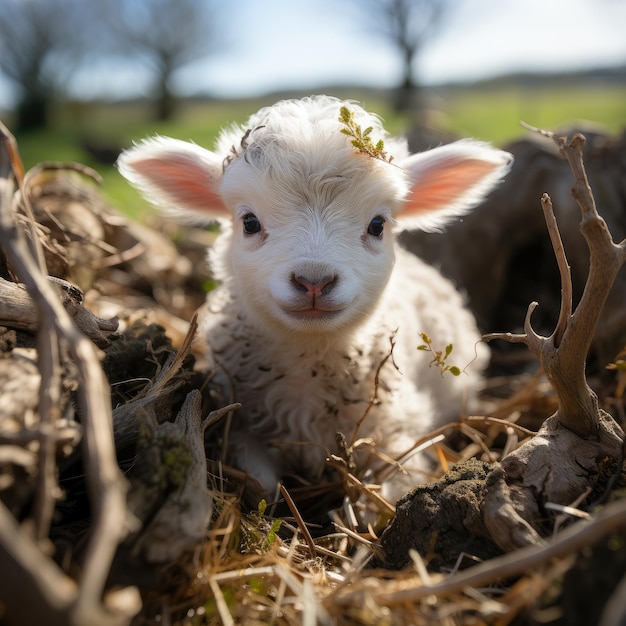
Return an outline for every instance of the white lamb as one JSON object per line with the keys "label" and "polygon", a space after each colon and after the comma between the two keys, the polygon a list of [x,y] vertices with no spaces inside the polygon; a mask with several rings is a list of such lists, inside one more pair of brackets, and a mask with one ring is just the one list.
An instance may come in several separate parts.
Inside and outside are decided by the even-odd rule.
{"label": "white lamb", "polygon": [[[358,438],[372,438],[376,447],[363,445],[357,457],[358,472],[376,477],[383,467],[377,450],[397,459],[438,422],[459,416],[477,388],[489,351],[480,341],[475,321],[452,284],[431,267],[394,243],[395,227],[437,229],[481,201],[506,173],[512,160],[511,155],[476,141],[461,141],[409,157],[405,141],[387,138],[379,119],[353,103],[321,96],[281,102],[252,115],[245,128],[234,127],[222,132],[214,153],[191,143],[160,137],[149,139],[120,155],[119,171],[154,203],[179,214],[194,215],[206,222],[218,219],[223,229],[210,254],[212,269],[222,285],[210,295],[204,329],[214,360],[214,382],[243,406],[236,414],[230,437],[236,462],[273,494],[278,480],[292,472],[315,482],[324,473],[328,454],[340,454],[336,435],[341,432],[350,443],[377,390],[377,400],[358,429]],[[408,475],[398,472],[384,482],[384,495],[393,500],[422,479],[427,465],[419,454],[401,461]],[[466,372],[455,378],[430,365],[429,355],[416,349],[427,332],[436,350],[454,344],[449,360],[462,368],[473,361]],[[374,383],[378,367],[390,353],[392,336],[395,342],[393,356],[380,368],[378,388]]]}

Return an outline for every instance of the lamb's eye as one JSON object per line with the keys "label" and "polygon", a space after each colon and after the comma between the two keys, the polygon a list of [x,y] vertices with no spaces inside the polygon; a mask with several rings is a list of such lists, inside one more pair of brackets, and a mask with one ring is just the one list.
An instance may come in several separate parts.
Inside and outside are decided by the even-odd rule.
{"label": "lamb's eye", "polygon": [[368,226],[367,233],[372,236],[379,238],[382,236],[384,228],[385,220],[382,216],[375,216],[371,221]]}
{"label": "lamb's eye", "polygon": [[247,213],[243,218],[243,229],[245,234],[250,235],[257,233],[261,231],[261,224],[259,220],[255,215],[251,213]]}

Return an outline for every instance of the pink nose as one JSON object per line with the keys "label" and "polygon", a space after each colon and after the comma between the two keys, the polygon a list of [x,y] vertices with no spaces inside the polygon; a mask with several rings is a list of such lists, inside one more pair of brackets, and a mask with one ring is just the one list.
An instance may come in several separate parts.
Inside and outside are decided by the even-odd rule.
{"label": "pink nose", "polygon": [[294,274],[292,277],[292,282],[297,290],[306,293],[307,296],[312,299],[328,294],[333,288],[336,283],[336,278],[334,275],[326,276],[317,281],[310,280],[303,276],[298,276]]}

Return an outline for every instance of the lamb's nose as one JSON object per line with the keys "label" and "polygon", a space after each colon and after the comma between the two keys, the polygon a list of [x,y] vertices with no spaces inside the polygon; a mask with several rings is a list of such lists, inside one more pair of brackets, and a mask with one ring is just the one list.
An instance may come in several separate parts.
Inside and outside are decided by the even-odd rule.
{"label": "lamb's nose", "polygon": [[336,283],[336,277],[333,275],[328,275],[318,280],[313,280],[301,275],[292,274],[292,283],[297,290],[306,294],[311,298],[313,298],[328,294],[334,287]]}

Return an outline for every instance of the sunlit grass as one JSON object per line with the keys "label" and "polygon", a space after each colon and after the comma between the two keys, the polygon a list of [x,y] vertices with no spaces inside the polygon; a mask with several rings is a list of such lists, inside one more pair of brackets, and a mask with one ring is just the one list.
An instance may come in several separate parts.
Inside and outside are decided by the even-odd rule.
{"label": "sunlit grass", "polygon": [[586,121],[603,126],[611,133],[620,133],[626,126],[626,85],[603,85],[593,88],[586,86],[569,86],[549,88],[514,87],[479,90],[452,91],[447,97],[443,93],[443,125],[449,130],[461,136],[475,137],[501,144],[519,137],[523,132],[520,122],[524,121],[530,125],[550,130],[557,129],[572,122]]}

